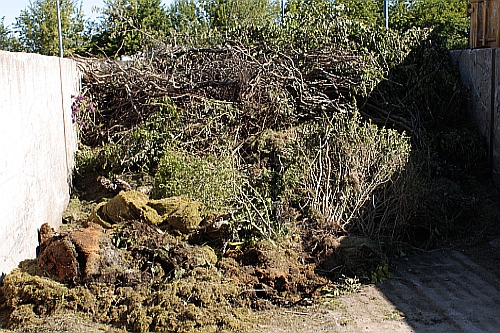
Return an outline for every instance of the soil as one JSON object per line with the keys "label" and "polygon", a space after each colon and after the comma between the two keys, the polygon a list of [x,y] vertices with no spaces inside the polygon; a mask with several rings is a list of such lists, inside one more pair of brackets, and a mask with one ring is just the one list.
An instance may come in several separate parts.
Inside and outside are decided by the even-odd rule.
{"label": "soil", "polygon": [[[40,229],[40,252],[37,259],[24,261],[19,267],[5,277],[0,288],[0,322],[3,327],[23,332],[42,331],[66,332],[74,326],[73,332],[89,331],[78,325],[89,325],[93,322],[113,331],[117,329],[133,332],[203,332],[248,331],[258,319],[254,311],[297,304],[306,297],[312,297],[321,287],[337,288],[329,280],[316,275],[314,264],[301,264],[293,243],[258,242],[250,249],[227,251],[225,256],[218,256],[211,246],[190,242],[192,234],[172,233],[140,220],[126,220],[108,229],[87,221],[87,226],[55,232],[45,223]],[[62,329],[52,326],[54,322],[61,322]],[[78,318],[73,325],[67,318]]]}
{"label": "soil", "polygon": [[414,333],[429,332],[434,333],[457,332],[499,332],[500,322],[500,237],[495,240],[472,246],[461,246],[451,249],[441,249],[430,252],[422,252],[400,259],[396,262],[395,277],[382,283],[363,285],[358,292],[347,295],[311,308],[299,308],[283,311],[275,311],[272,315],[266,314],[267,320],[266,324],[261,324],[253,333],[273,332],[278,333],[299,332],[375,332]]}

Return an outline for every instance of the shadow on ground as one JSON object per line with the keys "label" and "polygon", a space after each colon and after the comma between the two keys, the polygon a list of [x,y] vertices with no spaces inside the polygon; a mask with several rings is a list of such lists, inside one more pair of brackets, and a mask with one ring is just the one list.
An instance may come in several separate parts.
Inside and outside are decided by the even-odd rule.
{"label": "shadow on ground", "polygon": [[406,323],[411,326],[416,333],[423,332],[498,332],[500,328],[500,247],[495,246],[500,242],[496,240],[489,243],[468,248],[443,249],[420,254],[398,261],[395,273],[395,278],[379,285],[379,289],[392,304],[404,315]]}
{"label": "shadow on ground", "polygon": [[308,333],[331,332],[365,332],[378,333],[382,332],[401,333],[440,333],[457,332],[490,333],[499,332],[500,322],[500,237],[496,240],[479,245],[458,247],[417,253],[396,262],[395,277],[382,283],[363,285],[360,291],[336,299],[315,308],[304,308],[291,311],[284,310],[268,314],[268,319],[253,332],[262,333],[266,332],[279,333],[299,332]]}

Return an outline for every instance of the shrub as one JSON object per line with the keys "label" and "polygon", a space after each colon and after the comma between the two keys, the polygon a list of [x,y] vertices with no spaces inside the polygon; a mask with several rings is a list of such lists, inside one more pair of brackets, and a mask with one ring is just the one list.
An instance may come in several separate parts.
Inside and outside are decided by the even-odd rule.
{"label": "shrub", "polygon": [[234,199],[234,186],[238,178],[238,174],[235,169],[233,160],[229,157],[224,156],[218,157],[209,154],[202,157],[180,150],[170,148],[165,153],[159,164],[155,179],[153,194],[154,198],[161,198],[175,196],[186,196],[193,199],[202,201],[208,208],[217,212],[222,212],[228,209],[230,204]]}
{"label": "shrub", "polygon": [[361,121],[359,116],[356,112],[353,116],[340,114],[336,119],[324,119],[322,123],[313,124],[301,127],[301,152],[300,164],[293,167],[299,173],[303,173],[302,180],[302,188],[291,188],[292,191],[300,190],[303,195],[295,195],[302,200],[301,206],[306,207],[318,217],[321,227],[329,229],[333,232],[346,232],[350,230],[367,230],[374,221],[363,214],[364,208],[367,204],[374,206],[378,205],[374,193],[382,188],[401,173],[407,165],[410,148],[409,137],[396,131],[378,127],[370,123]]}

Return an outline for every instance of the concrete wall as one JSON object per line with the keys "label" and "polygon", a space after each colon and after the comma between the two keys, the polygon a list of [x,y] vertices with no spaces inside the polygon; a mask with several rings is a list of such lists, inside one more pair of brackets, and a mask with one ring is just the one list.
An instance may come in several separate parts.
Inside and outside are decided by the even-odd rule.
{"label": "concrete wall", "polygon": [[500,188],[500,113],[499,109],[500,105],[500,49],[490,48],[456,51],[450,51],[451,62],[458,68],[463,83],[468,89],[468,109],[470,113],[470,117],[481,135],[485,137],[489,150],[489,157],[493,172],[493,180],[496,186]]}
{"label": "concrete wall", "polygon": [[73,159],[73,155],[77,146],[76,133],[71,117],[71,95],[77,95],[80,88],[80,75],[73,60],[22,53],[13,53],[0,51],[0,215],[0,274],[9,273],[22,260],[35,257],[38,243],[37,229],[45,222],[56,228],[60,226],[62,214],[69,200]]}

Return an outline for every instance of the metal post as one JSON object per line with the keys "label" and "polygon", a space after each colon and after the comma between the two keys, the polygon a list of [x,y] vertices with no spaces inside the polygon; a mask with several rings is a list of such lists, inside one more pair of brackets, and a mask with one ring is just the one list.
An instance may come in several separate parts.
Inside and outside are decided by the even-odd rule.
{"label": "metal post", "polygon": [[285,9],[284,0],[281,0],[281,24],[285,23],[284,22],[284,17]]}
{"label": "metal post", "polygon": [[62,33],[61,18],[60,11],[60,7],[59,0],[56,0],[57,15],[58,27],[59,48],[59,54],[60,58],[63,58],[63,48]]}
{"label": "metal post", "polygon": [[388,4],[389,0],[384,0],[384,10],[385,24],[385,28],[388,29],[389,25],[389,11]]}

